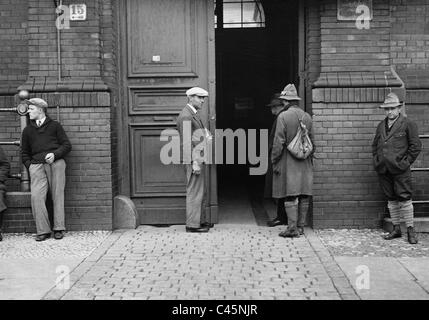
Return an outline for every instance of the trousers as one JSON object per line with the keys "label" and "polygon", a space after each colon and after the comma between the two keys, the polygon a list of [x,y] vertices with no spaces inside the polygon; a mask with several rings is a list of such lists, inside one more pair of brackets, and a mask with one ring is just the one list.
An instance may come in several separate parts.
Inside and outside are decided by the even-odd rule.
{"label": "trousers", "polygon": [[201,165],[201,173],[198,175],[192,173],[192,165],[188,164],[185,167],[187,180],[186,193],[186,226],[193,228],[199,228],[201,224],[205,219],[205,205],[206,197],[205,182],[205,178],[206,170],[205,165]]}
{"label": "trousers", "polygon": [[52,195],[54,210],[54,222],[53,231],[61,231],[65,230],[64,194],[65,184],[65,172],[66,164],[63,159],[59,159],[50,164],[31,164],[29,169],[31,184],[31,203],[33,215],[36,223],[37,235],[49,233],[52,231],[51,230],[48,213],[46,206],[46,199],[48,190],[50,190]]}

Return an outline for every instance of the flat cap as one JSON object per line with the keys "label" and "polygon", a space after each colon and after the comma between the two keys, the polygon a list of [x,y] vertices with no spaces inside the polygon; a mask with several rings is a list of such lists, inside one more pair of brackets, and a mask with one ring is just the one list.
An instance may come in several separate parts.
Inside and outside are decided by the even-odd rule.
{"label": "flat cap", "polygon": [[208,96],[208,92],[205,90],[199,87],[193,87],[186,91],[186,95],[188,96],[192,96],[194,95],[203,97],[207,97]]}
{"label": "flat cap", "polygon": [[48,105],[46,101],[40,98],[34,98],[27,100],[23,100],[29,105],[33,105],[42,108],[48,108]]}

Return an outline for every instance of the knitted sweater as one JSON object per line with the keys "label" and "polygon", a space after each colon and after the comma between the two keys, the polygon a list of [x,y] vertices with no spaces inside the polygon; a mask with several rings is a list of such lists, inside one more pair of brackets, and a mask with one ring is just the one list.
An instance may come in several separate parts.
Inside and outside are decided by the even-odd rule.
{"label": "knitted sweater", "polygon": [[57,160],[62,158],[71,151],[71,144],[60,123],[47,117],[41,127],[37,127],[36,121],[30,119],[30,124],[25,128],[22,134],[22,145],[21,147],[22,161],[28,169],[30,164],[45,163],[45,158],[48,153],[53,153],[56,161]]}

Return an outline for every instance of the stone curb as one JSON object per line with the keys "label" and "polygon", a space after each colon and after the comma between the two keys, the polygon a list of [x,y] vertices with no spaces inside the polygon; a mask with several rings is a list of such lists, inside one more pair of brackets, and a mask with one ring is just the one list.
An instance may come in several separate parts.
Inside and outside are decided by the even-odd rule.
{"label": "stone curb", "polygon": [[311,228],[305,228],[305,235],[311,246],[318,257],[322,266],[324,267],[327,273],[331,279],[333,285],[338,292],[342,300],[360,300],[360,298],[351,284],[343,271],[334,259],[328,250],[323,244],[315,233]]}
{"label": "stone curb", "polygon": [[71,271],[70,276],[70,287],[66,290],[57,289],[54,285],[40,300],[59,300],[63,298],[73,287],[97,262],[108,250],[127,230],[115,230],[88,256],[82,260],[76,268]]}

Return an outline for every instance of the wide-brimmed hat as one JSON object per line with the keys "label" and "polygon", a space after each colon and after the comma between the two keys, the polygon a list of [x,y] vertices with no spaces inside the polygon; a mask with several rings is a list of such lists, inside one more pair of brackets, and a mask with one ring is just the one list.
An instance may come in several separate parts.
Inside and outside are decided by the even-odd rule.
{"label": "wide-brimmed hat", "polygon": [[208,92],[205,90],[199,87],[193,87],[186,91],[186,95],[188,96],[192,96],[194,95],[202,97],[208,97]]}
{"label": "wide-brimmed hat", "polygon": [[398,97],[395,93],[391,92],[386,97],[383,104],[380,105],[380,108],[389,108],[398,107],[402,105]]}
{"label": "wide-brimmed hat", "polygon": [[266,104],[267,107],[282,106],[283,106],[283,104],[280,98],[280,93],[274,93],[271,98],[270,103]]}
{"label": "wide-brimmed hat", "polygon": [[290,100],[301,100],[301,98],[297,95],[297,91],[295,86],[293,85],[295,84],[288,84],[283,90],[281,93],[279,98],[281,99]]}

